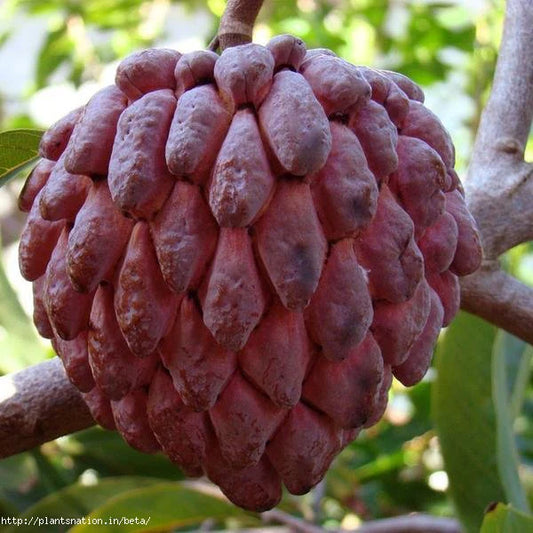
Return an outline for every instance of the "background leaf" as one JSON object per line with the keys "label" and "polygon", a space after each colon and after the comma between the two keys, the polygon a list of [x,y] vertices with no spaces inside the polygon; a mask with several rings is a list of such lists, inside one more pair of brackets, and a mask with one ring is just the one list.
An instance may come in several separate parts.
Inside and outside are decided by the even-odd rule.
{"label": "background leaf", "polygon": [[14,130],[0,132],[0,187],[4,185],[19,173],[30,165],[37,161],[39,144],[44,131],[38,130],[24,129]]}
{"label": "background leaf", "polygon": [[491,357],[497,330],[493,325],[462,311],[449,327],[437,350],[436,365],[438,376],[433,389],[433,403],[434,417],[449,480],[449,488],[460,518],[468,531],[477,532],[481,525],[485,508],[493,501],[505,501],[506,496],[504,487],[498,474],[496,417],[492,401],[492,375]]}
{"label": "background leaf", "polygon": [[117,432],[104,430],[98,426],[70,435],[67,441],[61,443],[62,449],[75,459],[77,466],[82,470],[89,468],[96,469],[102,476],[133,475],[152,477],[163,479],[175,480],[184,478],[181,472],[164,454],[146,454],[138,451],[128,446]]}
{"label": "background leaf", "polygon": [[0,256],[0,328],[9,332],[9,335],[3,335],[0,329],[0,353],[10,356],[0,358],[0,373],[14,372],[43,360],[45,348],[38,338],[31,322],[22,307],[14,290],[11,286],[4,270],[2,258]]}
{"label": "background leaf", "polygon": [[[46,524],[44,519],[65,518],[80,518],[87,515],[94,509],[102,505],[110,499],[124,492],[160,483],[160,480],[148,478],[124,476],[120,478],[109,478],[99,481],[93,485],[84,485],[77,483],[51,494],[29,508],[17,518],[25,520],[27,524],[5,528],[1,533],[31,533],[37,530],[44,533],[56,533],[69,530],[71,526],[62,526],[55,524]],[[42,518],[42,522],[37,521]]]}
{"label": "background leaf", "polygon": [[480,533],[524,533],[533,531],[533,516],[522,513],[510,506],[499,503],[495,508],[487,512],[484,519]]}
{"label": "background leaf", "polygon": [[[208,519],[218,521],[232,517],[247,516],[244,511],[219,498],[205,494],[193,489],[184,487],[177,483],[162,483],[157,485],[129,491],[112,498],[108,502],[96,509],[88,517],[92,519],[103,519],[103,524],[98,526],[98,531],[102,533],[111,533],[119,530],[123,533],[137,531],[161,531],[199,524]],[[121,524],[119,528],[113,524],[108,523],[110,517],[119,519],[122,517],[135,517],[147,519],[150,527],[143,527],[138,524]],[[94,526],[87,524],[74,526],[70,533],[90,533],[94,530]]]}
{"label": "background leaf", "polygon": [[[513,429],[514,416],[513,409],[516,411],[521,402],[513,393],[517,383],[516,391],[525,393],[524,376],[529,376],[530,349],[523,342],[500,330],[497,335],[493,350],[492,363],[493,398],[496,417],[497,441],[497,457],[498,469],[502,484],[506,493],[507,499],[513,506],[522,511],[529,512],[529,506],[525,492],[521,484],[518,474],[519,459]],[[510,377],[507,368],[511,361],[516,371]],[[522,364],[523,359],[528,364]]]}

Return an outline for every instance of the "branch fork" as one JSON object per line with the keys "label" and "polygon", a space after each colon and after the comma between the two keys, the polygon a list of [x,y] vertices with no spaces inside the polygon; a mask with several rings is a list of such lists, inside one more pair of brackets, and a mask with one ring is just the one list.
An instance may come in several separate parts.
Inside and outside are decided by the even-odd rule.
{"label": "branch fork", "polygon": [[516,245],[533,240],[533,164],[524,161],[524,153],[533,117],[533,63],[530,58],[533,48],[533,6],[529,0],[508,0],[504,30],[490,98],[482,114],[467,177],[464,184],[467,202],[480,230],[485,261],[476,273],[461,279],[462,296],[461,307],[508,331],[533,345],[533,288],[527,286],[503,271],[498,261],[501,255]]}

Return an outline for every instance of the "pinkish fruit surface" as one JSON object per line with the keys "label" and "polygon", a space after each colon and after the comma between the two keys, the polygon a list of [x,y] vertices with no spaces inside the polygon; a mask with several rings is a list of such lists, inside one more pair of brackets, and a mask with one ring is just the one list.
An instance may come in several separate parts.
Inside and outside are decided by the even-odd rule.
{"label": "pinkish fruit surface", "polygon": [[34,321],[40,334],[51,339],[71,381],[79,388],[95,420],[105,428],[118,431],[132,447],[150,453],[160,450],[188,476],[208,476],[237,506],[264,512],[280,502],[283,485],[295,495],[307,492],[322,479],[337,454],[384,413],[393,375],[407,386],[418,382],[427,370],[440,328],[450,322],[460,306],[459,277],[473,272],[481,263],[480,241],[454,169],[454,147],[438,119],[424,106],[421,88],[401,74],[351,65],[326,49],[308,50],[295,36],[275,36],[265,47],[252,44],[227,49],[221,56],[208,50],[185,54],[160,48],[134,53],[120,64],[114,85],[96,94],[88,104],[57,122],[43,137],[40,160],[20,195],[20,208],[29,213],[20,244],[20,265],[23,275],[34,284]]}

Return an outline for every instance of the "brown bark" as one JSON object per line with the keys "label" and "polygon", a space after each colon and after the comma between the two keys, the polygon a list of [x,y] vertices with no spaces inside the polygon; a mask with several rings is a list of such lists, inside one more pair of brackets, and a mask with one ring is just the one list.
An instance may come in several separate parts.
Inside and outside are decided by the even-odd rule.
{"label": "brown bark", "polygon": [[461,305],[463,309],[477,315],[529,343],[533,345],[533,288],[527,286],[508,274],[501,270],[499,263],[495,262],[486,262],[478,272],[461,280],[461,294],[462,300]]}
{"label": "brown bark", "polygon": [[218,32],[216,38],[210,45],[210,49],[216,50],[219,46],[222,51],[229,47],[248,43],[252,41],[253,28],[255,21],[263,3],[263,0],[228,0],[226,7],[221,19]]}
{"label": "brown bark", "polygon": [[462,307],[507,330],[529,343],[533,343],[533,290],[500,270],[498,259],[500,255],[518,244],[530,241],[533,237],[533,164],[524,161],[524,153],[533,115],[533,62],[530,57],[533,52],[533,4],[528,0],[508,0],[503,35],[490,98],[482,114],[465,186],[466,196],[469,207],[477,222],[481,233],[484,255],[484,266],[472,275],[462,279]]}
{"label": "brown bark", "polygon": [[68,381],[61,362],[57,357],[16,373],[0,377],[0,459],[35,447],[56,438],[92,426],[94,422],[78,390]]}

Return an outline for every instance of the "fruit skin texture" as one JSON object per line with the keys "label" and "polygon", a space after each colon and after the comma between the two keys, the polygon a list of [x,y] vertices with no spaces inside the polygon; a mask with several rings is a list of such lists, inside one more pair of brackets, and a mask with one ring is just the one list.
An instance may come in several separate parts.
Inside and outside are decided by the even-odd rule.
{"label": "fruit skin texture", "polygon": [[161,451],[190,477],[206,475],[237,505],[260,512],[278,504],[284,486],[294,494],[304,494],[323,478],[333,458],[365,428],[375,424],[385,412],[392,376],[411,386],[425,376],[440,329],[451,321],[459,306],[459,277],[475,271],[481,263],[480,241],[454,169],[454,146],[439,120],[424,107],[422,90],[401,74],[350,65],[327,50],[307,50],[302,40],[286,35],[276,37],[265,47],[249,43],[221,53],[200,51],[182,55],[172,50],[149,50],[131,55],[118,67],[116,84],[97,93],[86,106],[70,113],[43,136],[40,161],[29,178],[18,203],[29,214],[20,245],[20,267],[34,289],[34,321],[40,334],[51,339],[71,382],[80,390],[96,421],[108,430],[118,430],[132,447],[148,453]]}

